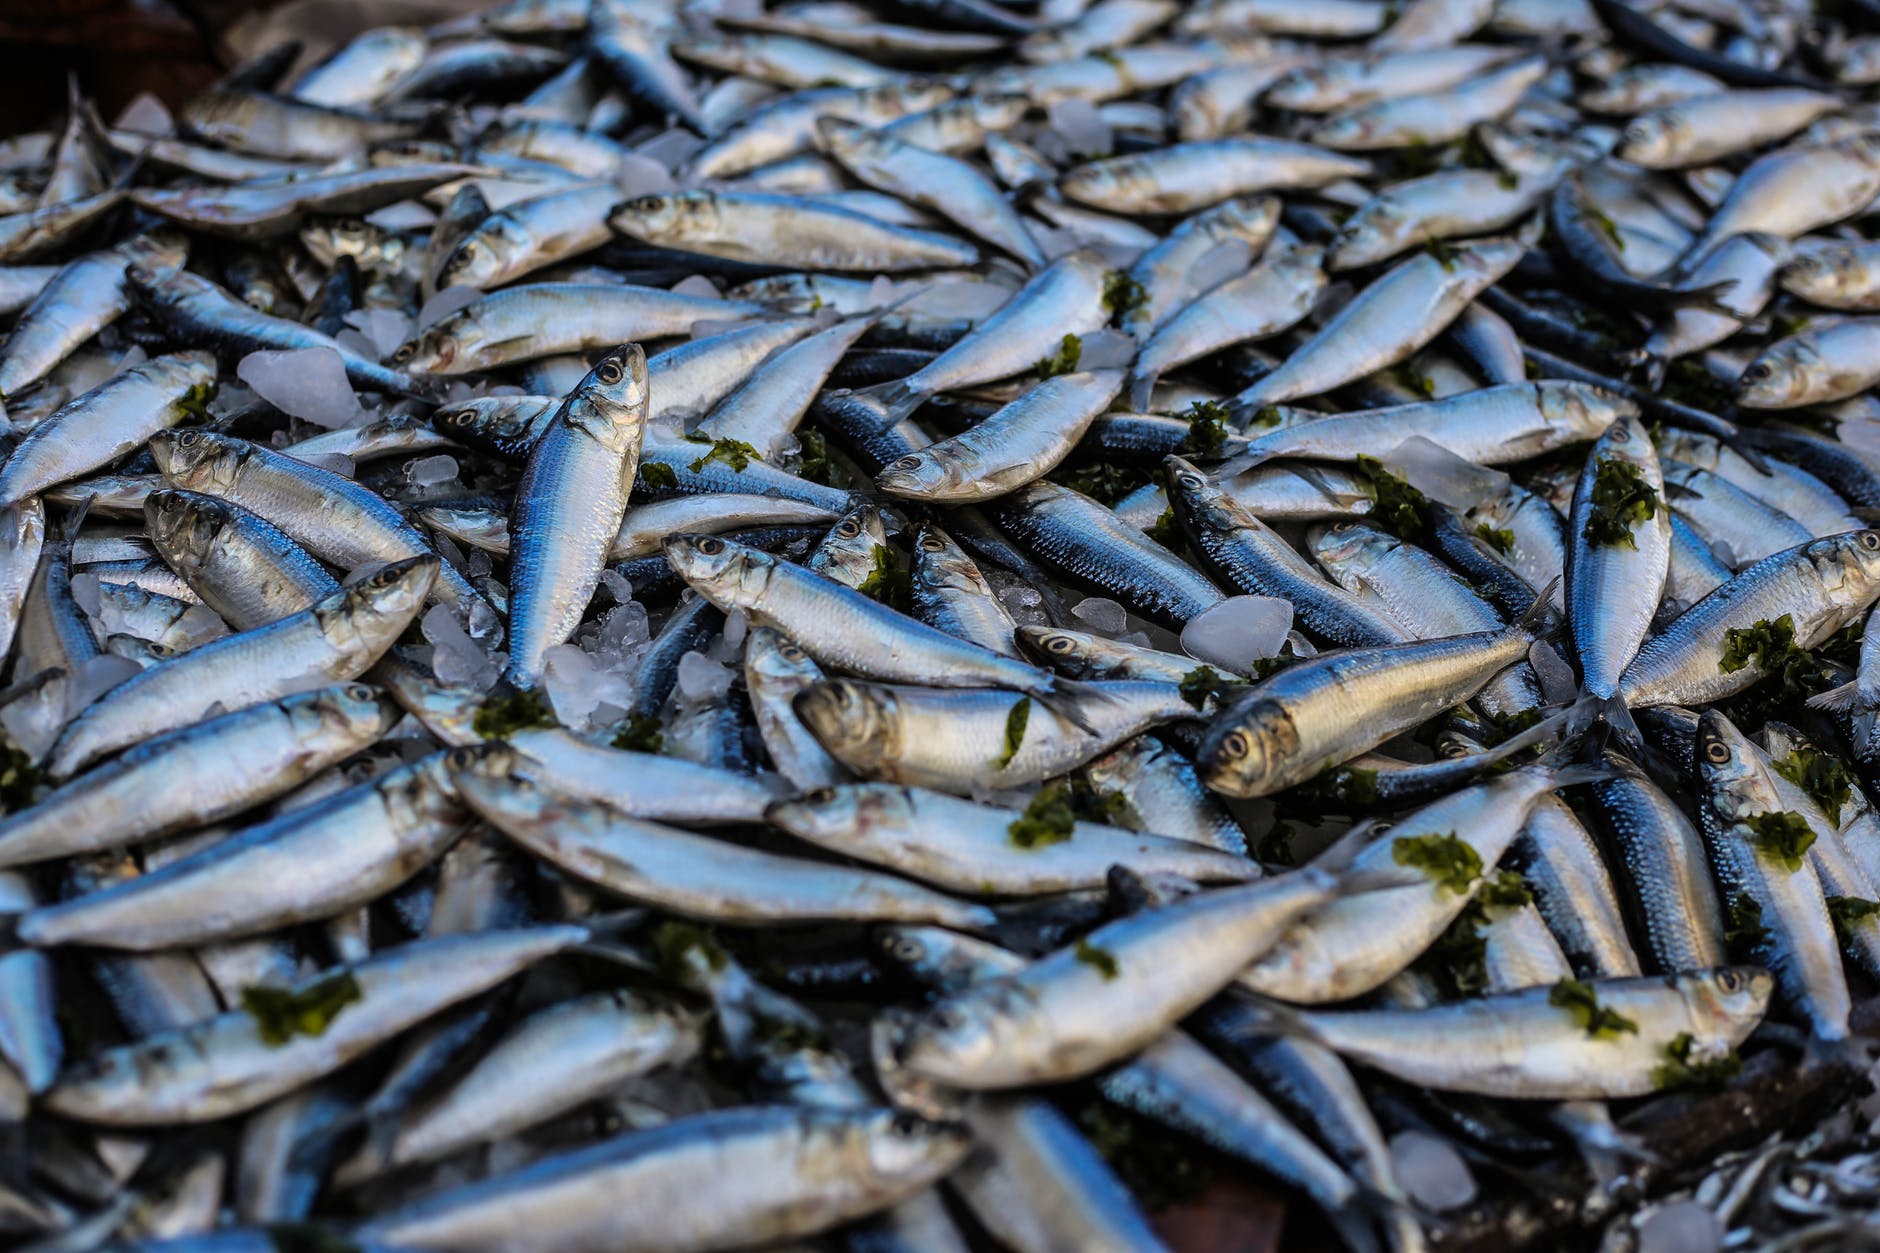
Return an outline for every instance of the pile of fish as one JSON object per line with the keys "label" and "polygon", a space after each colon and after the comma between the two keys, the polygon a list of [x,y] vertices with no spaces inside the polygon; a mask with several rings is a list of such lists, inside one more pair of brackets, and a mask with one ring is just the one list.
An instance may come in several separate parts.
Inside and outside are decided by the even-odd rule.
{"label": "pile of fish", "polygon": [[[1591,1181],[1574,1226],[1652,1242],[1623,1183],[1658,1160],[1627,1126],[1664,1100],[1729,1089],[1743,1057],[1866,1070],[1855,1010],[1880,968],[1880,576],[1880,242],[1879,6],[1768,0],[513,0],[430,28],[370,29],[321,57],[273,47],[174,112],[145,97],[108,125],[75,90],[61,128],[0,140],[0,389],[8,430],[0,503],[0,1238],[31,1249],[709,1250],[765,1244],[904,1251],[1158,1249],[1151,1209],[1223,1170],[1287,1189],[1305,1242],[1408,1251],[1442,1243],[1448,1209],[1519,1187],[1518,1161],[1565,1161]],[[1655,1248],[1714,1245],[1752,1184],[1663,1208]],[[1811,1221],[1875,1183],[1854,1148],[1817,1173]]]}

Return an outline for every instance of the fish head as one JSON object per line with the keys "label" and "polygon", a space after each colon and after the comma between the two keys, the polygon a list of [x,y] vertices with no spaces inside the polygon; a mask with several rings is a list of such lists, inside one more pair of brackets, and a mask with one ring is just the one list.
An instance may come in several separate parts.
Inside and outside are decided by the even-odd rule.
{"label": "fish head", "polygon": [[519,776],[526,777],[525,760],[521,752],[507,742],[493,740],[479,743],[452,747],[443,756],[443,766],[453,781],[469,776],[491,780],[504,780]]}
{"label": "fish head", "polygon": [[1693,1018],[1709,1028],[1694,1045],[1693,1056],[1706,1047],[1719,1058],[1765,1014],[1775,989],[1775,976],[1760,967],[1720,967],[1673,976]]}
{"label": "fish head", "polygon": [[1746,366],[1736,384],[1738,403],[1751,408],[1788,408],[1802,403],[1813,389],[1813,380],[1823,372],[1824,366],[1814,346],[1805,337],[1794,337],[1777,343]]}
{"label": "fish head", "polygon": [[915,541],[916,560],[913,578],[923,586],[934,588],[960,588],[979,591],[987,586],[984,576],[974,561],[943,531],[931,522],[924,523]]}
{"label": "fish head", "polygon": [[1026,654],[1060,673],[1076,678],[1098,678],[1099,646],[1095,638],[1085,633],[1060,628],[1027,624],[1018,626],[1014,634],[1014,640]]}
{"label": "fish head", "polygon": [[1618,150],[1620,158],[1649,168],[1659,166],[1670,160],[1689,129],[1678,110],[1666,108],[1634,118],[1623,129]]}
{"label": "fish head", "polygon": [[149,450],[167,485],[207,494],[223,494],[233,489],[252,451],[248,441],[214,432],[196,429],[172,430],[157,432],[148,441]]}
{"label": "fish head", "polygon": [[1332,100],[1333,72],[1331,66],[1303,66],[1284,73],[1266,92],[1265,98],[1282,109],[1306,109],[1325,106]]}
{"label": "fish head", "polygon": [[974,1073],[994,1062],[1006,1049],[1005,1029],[1015,1018],[1004,1009],[1003,984],[990,982],[976,985],[961,994],[939,1002],[911,1022],[895,1054],[900,1067],[915,1074],[943,1082]]}
{"label": "fish head", "polygon": [[880,1109],[859,1117],[859,1145],[865,1157],[863,1177],[898,1194],[908,1186],[938,1178],[964,1157],[973,1142],[970,1132],[962,1125],[931,1120],[909,1111]]}
{"label": "fish head", "polygon": [[601,359],[577,386],[572,396],[581,399],[584,407],[605,418],[610,425],[620,429],[637,431],[643,424],[649,396],[647,359],[644,350],[637,342],[618,345]]}
{"label": "fish head", "polygon": [[1247,797],[1267,795],[1296,763],[1299,735],[1288,711],[1275,700],[1258,700],[1249,705],[1229,709],[1219,716],[1202,739],[1197,759],[1198,775],[1207,787],[1228,796]]}
{"label": "fish head", "polygon": [[1332,241],[1329,256],[1329,266],[1334,269],[1354,268],[1381,259],[1391,247],[1404,221],[1402,213],[1387,202],[1377,201],[1352,215]]}
{"label": "fish head", "polygon": [[793,798],[774,803],[766,811],[766,818],[793,834],[812,840],[821,837],[830,839],[865,837],[874,829],[908,825],[913,816],[913,805],[905,790],[891,785],[851,785],[819,788]]}
{"label": "fish head", "polygon": [[200,565],[220,546],[223,529],[235,521],[235,506],[215,497],[189,491],[164,488],[151,492],[146,498],[144,508],[148,534],[167,563],[187,567]]}
{"label": "fish head", "polygon": [[1172,455],[1164,460],[1169,499],[1176,509],[1177,517],[1197,520],[1206,530],[1221,530],[1260,525],[1224,491],[1220,483],[1183,458]]}
{"label": "fish head", "polygon": [[746,666],[757,674],[776,680],[814,680],[823,677],[819,666],[796,644],[772,627],[755,627],[748,634],[746,649]]}
{"label": "fish head", "polygon": [[1316,561],[1325,566],[1367,566],[1400,544],[1394,537],[1359,522],[1343,521],[1311,527],[1307,534],[1308,545]]}
{"label": "fish head", "polygon": [[451,286],[488,287],[500,281],[514,258],[527,252],[532,242],[527,233],[514,219],[498,213],[484,222],[458,244],[441,267],[435,285],[440,290]]}
{"label": "fish head", "polygon": [[403,709],[387,690],[366,684],[352,683],[320,690],[293,700],[289,717],[306,742],[315,743],[330,739],[356,743],[370,742],[384,736],[403,715]]}
{"label": "fish head", "polygon": [[891,690],[877,685],[839,679],[816,683],[793,697],[792,710],[815,737],[839,761],[862,774],[872,774],[899,752],[902,738],[898,705]]}
{"label": "fish head", "polygon": [[1552,426],[1572,433],[1580,439],[1593,440],[1602,437],[1621,419],[1633,419],[1640,413],[1636,403],[1608,389],[1596,385],[1574,382],[1544,383],[1539,384],[1542,417]]}
{"label": "fish head", "polygon": [[669,565],[692,587],[721,609],[752,609],[761,598],[778,559],[772,555],[733,540],[711,535],[686,534],[668,537],[662,544]]}
{"label": "fish head", "polygon": [[351,257],[357,260],[368,253],[375,242],[373,228],[361,218],[317,216],[309,219],[299,230],[300,241],[321,265],[329,269],[336,265],[341,257]]}
{"label": "fish head", "polygon": [[897,459],[876,476],[877,487],[892,494],[920,497],[945,487],[958,476],[959,467],[956,460],[934,450],[922,450]]}
{"label": "fish head", "polygon": [[186,261],[189,254],[188,237],[178,229],[171,227],[161,227],[125,242],[120,248],[128,260],[139,265],[152,274],[159,275],[176,272]]}
{"label": "fish head", "polygon": [[[368,645],[381,639],[388,645],[416,615],[437,578],[442,562],[435,554],[424,553],[386,564],[370,575],[315,606],[315,612],[336,607],[339,613]],[[325,614],[322,621],[331,622],[331,614]]]}
{"label": "fish head", "polygon": [[830,530],[819,546],[829,548],[854,548],[859,550],[887,543],[886,519],[880,508],[872,504],[862,504],[844,514]]}
{"label": "fish head", "polygon": [[1031,107],[1030,97],[1022,93],[1004,92],[969,99],[965,104],[974,120],[982,128],[995,131],[1007,130],[1019,124]]}
{"label": "fish head", "polygon": [[1836,255],[1821,251],[1801,251],[1782,264],[1779,270],[1779,282],[1784,289],[1807,298],[1824,295],[1833,295],[1842,286],[1841,267],[1836,264]]}
{"label": "fish head", "polygon": [[1843,611],[1848,620],[1871,607],[1880,584],[1880,531],[1869,529],[1832,536],[1815,542],[1811,547],[1812,563],[1831,602]]}
{"label": "fish head", "polygon": [[406,373],[419,374],[448,373],[464,345],[459,336],[459,331],[468,329],[470,323],[463,315],[471,310],[465,309],[426,329],[394,351],[388,363]]}
{"label": "fish head", "polygon": [[836,154],[858,154],[883,146],[877,142],[869,129],[843,118],[832,116],[826,116],[817,120],[815,127],[817,146],[824,151]]}
{"label": "fish head", "polygon": [[1721,710],[1708,709],[1699,718],[1695,743],[1695,761],[1703,783],[1704,802],[1712,806],[1727,825],[1738,816],[1783,809],[1773,781],[1769,777],[1763,754]]}
{"label": "fish head", "polygon": [[1376,135],[1385,123],[1378,109],[1372,106],[1361,106],[1350,111],[1333,117],[1319,124],[1310,135],[1310,142],[1333,149],[1370,147],[1374,145]]}
{"label": "fish head", "polygon": [[610,225],[628,236],[654,242],[679,238],[688,233],[688,227],[696,223],[708,233],[715,227],[717,202],[709,193],[675,191],[647,194],[631,198],[615,208],[610,216]]}

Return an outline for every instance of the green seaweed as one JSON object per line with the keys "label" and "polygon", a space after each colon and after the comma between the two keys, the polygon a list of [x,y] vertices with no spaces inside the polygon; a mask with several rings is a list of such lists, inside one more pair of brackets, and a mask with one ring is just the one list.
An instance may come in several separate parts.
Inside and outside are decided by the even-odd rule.
{"label": "green seaweed", "polygon": [[675,489],[679,486],[676,472],[671,466],[661,462],[642,462],[638,471],[639,476],[647,487],[655,489]]}
{"label": "green seaweed", "polygon": [[1837,934],[1843,944],[1853,943],[1855,930],[1866,921],[1880,915],[1880,901],[1856,897],[1830,895],[1825,898],[1829,916]]}
{"label": "green seaweed", "polygon": [[1798,747],[1771,763],[1777,773],[1809,795],[1830,819],[1837,819],[1852,793],[1853,778],[1846,765],[1838,757],[1809,748]]}
{"label": "green seaweed", "polygon": [[1203,709],[1210,697],[1224,688],[1246,684],[1246,680],[1224,675],[1206,664],[1200,664],[1186,674],[1178,685],[1181,696],[1197,710]]}
{"label": "green seaweed", "polygon": [[1175,515],[1174,506],[1170,504],[1150,527],[1146,528],[1144,533],[1157,543],[1171,549],[1177,548],[1182,542],[1183,536]]}
{"label": "green seaweed", "polygon": [[1111,270],[1105,274],[1102,299],[1104,307],[1119,325],[1148,303],[1150,295],[1146,287],[1125,270]]}
{"label": "green seaweed", "polygon": [[1549,1004],[1566,1010],[1591,1039],[1615,1039],[1622,1034],[1637,1034],[1638,1028],[1635,1022],[1616,1011],[1600,1005],[1590,984],[1570,978],[1563,978],[1555,984],[1549,995]]}
{"label": "green seaweed", "polygon": [[1657,490],[1646,481],[1637,465],[1622,459],[1601,457],[1597,463],[1593,488],[1589,495],[1589,511],[1581,533],[1592,545],[1611,547],[1622,545],[1636,549],[1634,529],[1654,517],[1660,508]]}
{"label": "green seaweed", "polygon": [[540,689],[532,688],[486,698],[474,715],[472,727],[476,734],[485,740],[502,740],[521,730],[541,727],[552,728],[560,725],[546,694]]}
{"label": "green seaweed", "polygon": [[181,414],[177,425],[207,423],[211,417],[208,407],[218,392],[218,384],[211,381],[192,385],[174,405]]}
{"label": "green seaweed", "polygon": [[295,1036],[320,1037],[346,1006],[363,1001],[363,992],[350,970],[341,969],[299,987],[286,989],[257,986],[242,989],[241,1007],[254,1019],[261,1041],[270,1048],[285,1047]]}
{"label": "green seaweed", "polygon": [[800,447],[800,458],[797,474],[804,479],[831,487],[845,488],[851,485],[851,478],[840,462],[830,456],[825,436],[820,432],[800,427],[795,433]]}
{"label": "green seaweed", "polygon": [[1102,947],[1091,944],[1084,938],[1079,938],[1076,943],[1074,954],[1077,960],[1096,969],[1107,982],[1118,977],[1119,967],[1114,955]]}
{"label": "green seaweed", "polygon": [[895,609],[905,610],[911,604],[912,578],[906,562],[899,550],[885,545],[874,545],[871,552],[871,571],[855,589],[863,594]]}
{"label": "green seaweed", "polygon": [[41,776],[31,757],[8,737],[0,736],[0,812],[9,814],[32,804]]}
{"label": "green seaweed", "polygon": [[680,920],[666,920],[654,927],[649,937],[655,961],[659,970],[683,983],[692,983],[694,960],[701,962],[711,972],[723,971],[730,961],[729,955],[711,930],[697,924]]}
{"label": "green seaweed", "polygon": [[1475,527],[1474,534],[1504,556],[1512,554],[1516,540],[1514,532],[1509,529],[1493,527],[1487,523],[1480,523]]}
{"label": "green seaweed", "polygon": [[1100,462],[1080,467],[1065,474],[1062,481],[1069,487],[1106,505],[1112,505],[1153,478],[1152,471],[1145,466]]}
{"label": "green seaweed", "polygon": [[1210,401],[1196,401],[1191,404],[1185,416],[1190,427],[1176,451],[1182,455],[1208,459],[1220,457],[1224,451],[1230,432],[1228,411],[1222,404]]}
{"label": "green seaweed", "polygon": [[1076,818],[1070,788],[1054,785],[1043,788],[1031,798],[1022,814],[1007,825],[1010,842],[1020,849],[1033,850],[1072,839]]}
{"label": "green seaweed", "polygon": [[1815,833],[1802,815],[1789,811],[1779,811],[1745,816],[1741,821],[1751,831],[1751,840],[1760,854],[1793,875],[1801,869],[1806,853],[1816,839]]}
{"label": "green seaweed", "polygon": [[995,760],[995,770],[1002,770],[1009,766],[1021,747],[1030,716],[1032,700],[1026,695],[1013,705],[1007,716],[1004,729],[1002,750]]}
{"label": "green seaweed", "polygon": [[656,754],[664,751],[663,724],[657,715],[636,712],[629,714],[616,731],[611,741],[612,747],[624,750]]}
{"label": "green seaweed", "polygon": [[1725,945],[1732,953],[1747,957],[1756,954],[1766,943],[1770,935],[1762,920],[1762,909],[1760,903],[1748,893],[1733,893],[1727,902],[1724,938]]}
{"label": "green seaweed", "polygon": [[697,437],[689,437],[692,443],[710,443],[710,449],[689,465],[691,473],[701,473],[708,462],[719,461],[737,473],[745,471],[753,461],[763,461],[762,455],[750,443],[732,438],[709,440]]}
{"label": "green seaweed", "polygon": [[1355,468],[1367,494],[1373,502],[1368,519],[1381,528],[1401,538],[1414,539],[1426,529],[1428,498],[1404,479],[1388,470],[1378,458],[1360,454],[1356,459]]}
{"label": "green seaweed", "polygon": [[1395,863],[1420,870],[1441,887],[1459,895],[1468,893],[1483,873],[1484,867],[1479,853],[1467,842],[1450,833],[1395,837],[1392,841],[1392,856]]}
{"label": "green seaweed", "polygon": [[1056,350],[1038,361],[1033,368],[1033,372],[1043,379],[1074,373],[1081,359],[1081,337],[1067,333],[1062,337]]}
{"label": "green seaweed", "polygon": [[1654,1068],[1651,1075],[1654,1086],[1659,1090],[1690,1086],[1722,1087],[1741,1072],[1741,1059],[1733,1049],[1718,1057],[1693,1061],[1691,1056],[1695,1043],[1693,1034],[1681,1032],[1663,1047],[1662,1054],[1665,1060]]}

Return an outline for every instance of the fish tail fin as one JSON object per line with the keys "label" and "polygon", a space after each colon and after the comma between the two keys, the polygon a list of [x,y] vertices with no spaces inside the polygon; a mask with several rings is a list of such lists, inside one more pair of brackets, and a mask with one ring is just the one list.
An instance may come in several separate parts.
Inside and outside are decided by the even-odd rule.
{"label": "fish tail fin", "polygon": [[1129,402],[1132,408],[1139,412],[1146,412],[1159,376],[1155,374],[1132,373],[1129,382]]}
{"label": "fish tail fin", "polygon": [[851,396],[862,399],[880,410],[882,416],[877,430],[885,430],[908,418],[926,399],[925,395],[912,388],[906,379],[898,379],[851,391]]}
{"label": "fish tail fin", "polygon": [[1325,1045],[1324,1041],[1302,1011],[1240,986],[1230,986],[1220,999],[1224,1004],[1217,1009],[1204,1010],[1203,1015],[1209,1022],[1210,1030],[1226,1040],[1241,1044],[1249,1044],[1268,1039],[1302,1039]]}
{"label": "fish tail fin", "polygon": [[1655,392],[1662,387],[1669,365],[1669,359],[1644,349],[1639,349],[1624,358],[1626,365],[1645,387]]}
{"label": "fish tail fin", "polygon": [[1568,709],[1568,735],[1578,738],[1592,735],[1602,724],[1630,755],[1637,755],[1645,750],[1643,737],[1622,696],[1601,696],[1583,690],[1581,697]]}
{"label": "fish tail fin", "polygon": [[1322,1203],[1321,1208],[1347,1249],[1354,1253],[1383,1253],[1384,1245],[1378,1237],[1378,1226],[1386,1215],[1373,1201],[1360,1192],[1340,1204]]}
{"label": "fish tail fin", "polygon": [[1858,701],[1858,681],[1851,681],[1807,698],[1806,704],[1810,708],[1827,712],[1846,713],[1856,708]]}
{"label": "fish tail fin", "polygon": [[1509,629],[1535,640],[1547,640],[1558,634],[1563,628],[1562,616],[1553,609],[1553,599],[1561,582],[1560,576],[1555,576],[1539,589],[1534,599],[1523,613],[1511,624]]}
{"label": "fish tail fin", "polygon": [[1685,302],[1715,314],[1734,319],[1740,319],[1742,315],[1736,310],[1720,302],[1722,297],[1731,293],[1739,285],[1735,279],[1728,279],[1694,288],[1684,289]]}

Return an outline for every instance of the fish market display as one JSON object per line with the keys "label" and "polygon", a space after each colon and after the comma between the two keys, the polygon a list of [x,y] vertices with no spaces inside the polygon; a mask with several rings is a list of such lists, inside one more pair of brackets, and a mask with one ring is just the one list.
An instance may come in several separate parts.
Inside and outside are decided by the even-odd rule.
{"label": "fish market display", "polygon": [[706,1250],[770,1247],[953,1253],[1271,1247],[1271,1226],[1196,1236],[1193,1201],[1263,1190],[1297,1249],[1863,1247],[1880,1200],[1866,1082],[1880,1010],[1880,441],[1880,6],[1762,0],[506,0],[425,26],[333,27],[324,45],[268,47],[172,108],[145,96],[107,123],[76,86],[39,130],[0,141],[0,1244],[44,1250]]}

